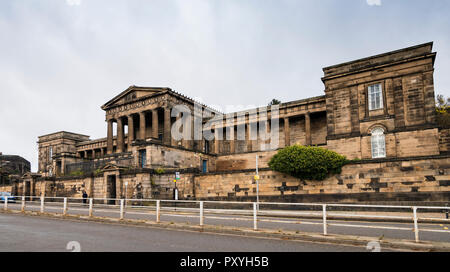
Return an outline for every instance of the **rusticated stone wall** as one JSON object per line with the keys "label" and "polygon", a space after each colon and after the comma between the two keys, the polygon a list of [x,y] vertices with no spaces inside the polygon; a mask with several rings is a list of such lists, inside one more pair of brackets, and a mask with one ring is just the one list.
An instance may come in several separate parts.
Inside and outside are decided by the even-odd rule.
{"label": "rusticated stone wall", "polygon": [[[399,194],[405,194],[412,199],[446,201],[450,200],[450,157],[438,158],[430,158],[428,159],[395,160],[373,163],[357,163],[345,166],[341,174],[330,177],[323,181],[306,181],[266,169],[260,171],[259,191],[261,196],[270,199],[275,198],[279,200],[284,198],[295,199],[302,201],[314,200],[339,201],[344,197],[346,201],[357,200],[357,195],[369,192],[372,200],[387,201],[396,200]],[[248,170],[233,173],[207,174],[195,177],[195,190],[197,198],[250,198],[256,196],[256,184],[253,178],[256,172]]]}
{"label": "rusticated stone wall", "polygon": [[[312,181],[302,180],[264,168],[260,169],[259,191],[261,200],[267,201],[322,202],[411,201],[450,201],[450,155],[426,157],[403,159],[387,159],[376,162],[363,161],[345,166],[341,174],[330,177],[323,181]],[[181,173],[181,179],[174,183],[174,172],[179,170],[170,170],[165,173],[135,172],[121,173],[117,171],[105,172],[104,176],[61,178],[49,180],[43,177],[35,181],[33,191],[35,196],[81,197],[82,191],[86,191],[90,197],[99,198],[112,197],[119,198],[172,199],[175,186],[179,189],[179,199],[190,199],[253,200],[256,196],[256,184],[254,180],[255,170],[250,168],[245,170],[220,172],[208,174],[200,174],[196,171],[185,171]],[[113,197],[108,193],[108,175],[115,175],[116,193]],[[22,195],[23,183],[16,184],[16,190],[10,187],[2,187],[1,191],[14,191],[16,195]]]}

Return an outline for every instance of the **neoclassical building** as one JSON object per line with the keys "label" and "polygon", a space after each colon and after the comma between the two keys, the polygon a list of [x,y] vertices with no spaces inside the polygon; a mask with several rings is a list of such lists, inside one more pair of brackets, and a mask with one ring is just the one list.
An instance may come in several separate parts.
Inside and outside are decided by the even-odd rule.
{"label": "neoclassical building", "polygon": [[[436,53],[432,51],[433,42],[403,49],[345,63],[323,68],[324,95],[316,97],[283,103],[278,105],[225,114],[191,99],[168,88],[144,87],[131,86],[100,107],[105,111],[106,129],[106,138],[90,140],[89,136],[62,131],[39,137],[39,173],[46,177],[52,176],[56,177],[105,173],[103,177],[106,181],[111,178],[107,172],[112,171],[115,182],[125,175],[132,175],[142,183],[147,182],[145,177],[137,178],[137,174],[162,169],[178,171],[200,175],[255,170],[255,157],[259,156],[260,168],[267,168],[267,162],[277,149],[294,144],[319,146],[333,150],[352,159],[357,158],[366,163],[393,161],[406,161],[448,154],[446,140],[442,136],[442,132],[436,123],[435,100],[433,77]],[[215,184],[205,195],[213,195],[218,188]],[[109,185],[104,185],[104,192],[108,191]],[[195,195],[195,185],[193,191],[187,195]],[[239,186],[232,191],[239,193]],[[184,111],[178,115],[179,107]],[[181,138],[173,134],[181,134]]]}

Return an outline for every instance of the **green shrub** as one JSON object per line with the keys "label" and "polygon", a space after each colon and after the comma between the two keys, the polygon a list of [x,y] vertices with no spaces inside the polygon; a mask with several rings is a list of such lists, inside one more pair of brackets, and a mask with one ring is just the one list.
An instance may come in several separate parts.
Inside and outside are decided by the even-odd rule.
{"label": "green shrub", "polygon": [[155,168],[155,173],[160,175],[165,173],[165,170],[161,168],[157,168],[156,170]]}
{"label": "green shrub", "polygon": [[293,145],[280,150],[273,156],[269,162],[269,166],[272,170],[287,174],[304,180],[323,180],[331,174],[340,174],[343,166],[349,162],[345,157],[333,151],[318,147],[305,146],[297,145]]}
{"label": "green shrub", "polygon": [[94,175],[97,176],[101,175],[103,172],[101,169],[97,169],[94,171]]}
{"label": "green shrub", "polygon": [[68,175],[71,176],[83,176],[86,174],[81,170],[75,170],[77,171],[73,171]]}

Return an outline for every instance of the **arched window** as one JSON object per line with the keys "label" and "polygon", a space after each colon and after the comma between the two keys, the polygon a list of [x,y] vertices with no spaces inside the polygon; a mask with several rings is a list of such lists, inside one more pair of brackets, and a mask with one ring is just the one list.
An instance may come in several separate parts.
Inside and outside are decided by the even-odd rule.
{"label": "arched window", "polygon": [[372,158],[384,158],[386,157],[385,138],[384,130],[381,128],[376,128],[372,131],[371,136]]}

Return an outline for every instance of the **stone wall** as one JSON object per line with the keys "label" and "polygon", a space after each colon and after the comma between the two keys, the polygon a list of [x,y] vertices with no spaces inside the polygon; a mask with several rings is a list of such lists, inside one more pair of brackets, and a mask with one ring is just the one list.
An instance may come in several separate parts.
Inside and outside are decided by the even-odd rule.
{"label": "stone wall", "polygon": [[441,129],[439,132],[439,149],[441,153],[449,153],[450,151],[450,129],[446,128],[448,129]]}
{"label": "stone wall", "polygon": [[258,168],[268,168],[268,163],[271,158],[277,151],[268,151],[266,152],[253,152],[237,154],[233,155],[221,156],[217,157],[216,164],[216,171],[220,172],[251,169],[256,169],[256,156],[258,156]]}
{"label": "stone wall", "polygon": [[[300,201],[315,200],[339,201],[343,198],[347,201],[357,201],[359,195],[369,193],[372,200],[385,201],[396,200],[397,194],[407,194],[412,201],[422,194],[422,200],[449,201],[450,197],[450,157],[431,157],[427,159],[395,160],[373,163],[367,162],[357,163],[345,166],[341,174],[330,177],[323,181],[305,181],[283,174],[266,169],[259,172],[260,177],[259,188],[260,196],[280,200],[286,197]],[[195,190],[197,198],[254,198],[256,194],[256,184],[253,179],[255,171],[239,171],[233,173],[211,174],[200,175],[195,177]]]}
{"label": "stone wall", "polygon": [[215,160],[216,156],[188,150],[181,148],[176,148],[158,144],[151,144],[153,145],[148,145],[144,148],[137,146],[133,148],[133,155],[136,161],[134,165],[139,165],[139,151],[145,149],[146,151],[146,167],[149,168],[194,168],[202,170],[202,161],[207,159],[208,163],[208,169],[215,170]]}
{"label": "stone wall", "polygon": [[[441,144],[439,137],[447,135],[444,133],[440,133],[436,127],[431,129],[395,132],[386,133],[385,138],[387,158],[403,158],[423,156],[438,155],[440,154],[440,149],[445,150],[446,146],[445,140],[448,144],[448,139],[441,139]],[[366,135],[358,137],[352,137],[328,140],[326,148],[346,156],[350,159],[372,159],[371,144],[371,135]]]}

